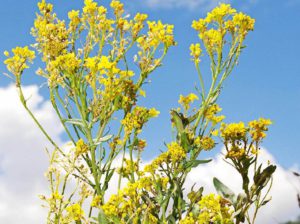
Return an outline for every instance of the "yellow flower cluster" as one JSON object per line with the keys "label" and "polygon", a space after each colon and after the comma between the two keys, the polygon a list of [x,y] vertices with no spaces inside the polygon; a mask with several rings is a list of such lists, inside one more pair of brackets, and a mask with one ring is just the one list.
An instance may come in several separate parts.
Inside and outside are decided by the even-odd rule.
{"label": "yellow flower cluster", "polygon": [[178,101],[178,103],[180,103],[186,111],[187,110],[190,108],[190,104],[194,102],[194,101],[199,99],[198,96],[193,93],[190,93],[190,94],[186,96],[180,95],[180,97]]}
{"label": "yellow flower cluster", "polygon": [[[237,31],[242,38],[243,39],[244,39],[248,32],[254,30],[254,26],[255,20],[253,19],[249,16],[242,13],[238,13],[233,16],[233,23],[236,27],[235,28],[235,32],[237,29]],[[231,30],[234,28],[230,27]]]}
{"label": "yellow flower cluster", "polygon": [[139,171],[139,166],[138,162],[133,161],[128,159],[124,159],[125,164],[124,165],[123,167],[116,171],[118,172],[118,173],[124,177],[127,177],[133,173],[137,173],[135,172]]}
{"label": "yellow flower cluster", "polygon": [[248,124],[250,128],[250,134],[253,140],[257,142],[261,141],[262,139],[266,137],[266,133],[264,132],[268,131],[268,126],[272,124],[271,120],[262,118],[259,118],[259,120],[255,120],[248,123],[250,124]]}
{"label": "yellow flower cluster", "polygon": [[124,12],[124,6],[120,1],[114,0],[110,3],[110,7],[114,10],[114,14],[118,17],[120,17]]}
{"label": "yellow flower cluster", "polygon": [[207,13],[207,16],[205,20],[206,23],[216,22],[220,24],[222,24],[222,23],[224,19],[225,18],[236,13],[236,10],[231,7],[230,4],[220,4],[219,7],[214,8],[211,12]]}
{"label": "yellow flower cluster", "polygon": [[74,221],[80,221],[84,216],[84,212],[80,205],[78,204],[74,204],[69,206],[66,208],[66,210],[68,213],[68,217],[72,219]]}
{"label": "yellow flower cluster", "polygon": [[78,156],[87,152],[89,149],[88,145],[86,144],[85,143],[83,139],[79,139],[76,144],[75,153],[76,156]]}
{"label": "yellow flower cluster", "polygon": [[144,23],[148,17],[148,15],[146,14],[137,13],[134,18],[135,19],[131,22],[132,30],[132,35],[133,39],[136,39],[139,33],[144,27]]}
{"label": "yellow flower cluster", "polygon": [[226,206],[226,203],[224,199],[217,195],[217,196],[213,194],[210,194],[205,196],[199,201],[200,213],[198,217],[198,222],[202,224],[211,223],[216,223],[233,224],[232,217],[231,219],[232,213],[232,212],[228,206]]}
{"label": "yellow flower cluster", "polygon": [[100,206],[102,202],[102,197],[100,195],[96,195],[96,197],[95,195],[91,203],[91,207],[100,207]]}
{"label": "yellow flower cluster", "polygon": [[150,43],[149,41],[150,46],[156,47],[161,43],[162,43],[167,47],[169,47],[175,44],[173,33],[174,25],[164,24],[160,21],[156,22],[157,21],[148,21],[148,30],[149,28],[148,36],[150,39]]}
{"label": "yellow flower cluster", "polygon": [[249,122],[247,127],[243,122],[227,124],[222,123],[220,130],[220,134],[224,141],[227,151],[226,157],[231,158],[240,158],[244,156],[250,156],[257,155],[258,153],[257,143],[254,147],[253,142],[258,143],[263,140],[266,136],[266,131],[268,131],[268,127],[272,124],[271,120],[262,118]]}
{"label": "yellow flower cluster", "polygon": [[190,55],[192,56],[192,60],[198,63],[199,61],[200,63],[200,59],[199,59],[201,55],[202,51],[202,50],[199,43],[195,44],[191,44],[190,47]]}
{"label": "yellow flower cluster", "polygon": [[168,156],[173,164],[174,163],[175,163],[180,161],[185,158],[186,158],[186,153],[184,149],[176,142],[171,142],[171,143],[167,145],[168,151],[167,150]]}
{"label": "yellow flower cluster", "polygon": [[233,210],[231,210],[229,206],[228,208],[228,203],[221,197],[219,195],[209,194],[210,195],[203,196],[199,202],[198,202],[197,206],[199,206],[199,212],[190,212],[190,213],[186,215],[186,217],[179,221],[179,224],[208,224],[212,223],[233,224],[233,220],[232,216]]}
{"label": "yellow flower cluster", "polygon": [[246,155],[246,153],[245,149],[243,145],[242,146],[238,146],[234,144],[235,145],[227,146],[228,150],[226,156],[226,158],[239,159]]}
{"label": "yellow flower cluster", "polygon": [[221,115],[219,116],[217,116],[215,115],[221,111],[223,110],[216,104],[214,104],[211,106],[206,110],[204,115],[206,119],[210,121],[214,125],[215,125],[221,122],[225,119],[225,116]]}
{"label": "yellow flower cluster", "polygon": [[[225,42],[225,36],[227,32],[231,34],[233,38],[237,38],[241,44],[248,32],[254,29],[255,20],[248,16],[242,13],[238,13],[228,4],[221,3],[221,4],[206,15],[208,16],[204,19],[200,19],[197,21],[193,21],[192,26],[195,30],[199,32],[199,36],[211,57],[214,52],[220,53]],[[212,26],[212,28],[209,27]]]}
{"label": "yellow flower cluster", "polygon": [[208,151],[214,148],[215,145],[215,141],[211,138],[207,136],[203,137],[199,137],[199,135],[195,140],[194,142],[199,148],[204,150],[207,151]]}
{"label": "yellow flower cluster", "polygon": [[127,135],[130,135],[134,129],[137,133],[140,133],[143,126],[150,118],[156,117],[159,115],[159,111],[158,111],[154,108],[149,109],[142,107],[137,106],[137,107],[134,108],[131,113],[128,113],[124,119],[121,122],[124,126],[125,131]]}
{"label": "yellow flower cluster", "polygon": [[116,217],[123,221],[129,221],[127,220],[133,221],[130,223],[139,223],[142,217],[146,215],[149,221],[146,223],[157,223],[158,219],[154,215],[154,204],[148,200],[146,205],[142,199],[143,195],[142,191],[144,190],[150,193],[154,191],[153,178],[149,177],[143,177],[136,182],[127,184],[127,186],[121,190],[116,195],[112,195],[108,201],[101,207],[106,215],[109,217]]}
{"label": "yellow flower cluster", "polygon": [[156,158],[149,164],[145,166],[144,171],[144,172],[148,172],[152,174],[154,174],[157,170],[160,167],[164,164],[170,164],[168,163],[175,164],[181,162],[182,160],[186,158],[186,153],[184,149],[176,142],[171,142],[171,143],[167,145],[168,151],[165,152],[161,154]]}
{"label": "yellow flower cluster", "polygon": [[55,13],[52,13],[53,7],[52,5],[48,3],[44,0],[38,4],[40,14],[37,14],[37,17],[34,23],[34,27],[32,29],[32,34],[36,39],[38,46],[38,50],[43,53],[43,61],[51,60],[58,56],[67,52],[67,47],[69,43],[68,36],[69,38],[69,33],[66,27],[65,22],[58,19]]}
{"label": "yellow flower cluster", "polygon": [[225,141],[225,142],[230,141],[242,140],[246,138],[247,132],[247,128],[243,122],[238,122],[240,123],[234,123],[228,124],[222,123],[220,128],[221,136]]}
{"label": "yellow flower cluster", "polygon": [[197,222],[194,218],[192,213],[191,213],[188,215],[183,219],[179,221],[179,224],[197,224]]}
{"label": "yellow flower cluster", "polygon": [[[158,49],[160,45],[163,45],[163,49],[164,55],[170,47],[176,45],[176,43],[174,40],[173,29],[173,25],[164,24],[160,21],[157,22],[153,21],[147,21],[148,27],[148,31],[147,35],[141,35],[136,39],[139,50],[138,54],[139,58],[139,66],[142,71],[147,72],[151,71],[155,68],[159,66],[161,62],[160,59],[155,59],[154,52]],[[135,60],[138,59],[137,55]]]}
{"label": "yellow flower cluster", "polygon": [[69,27],[71,32],[75,32],[77,28],[81,22],[81,17],[80,19],[79,12],[80,14],[79,10],[73,10],[68,13],[68,17],[70,21],[69,23]]}
{"label": "yellow flower cluster", "polygon": [[71,77],[75,75],[80,67],[81,63],[81,60],[77,58],[75,54],[73,53],[68,53],[59,56],[55,58],[56,59],[52,61],[48,64],[48,68],[47,69],[49,73],[50,74],[55,73],[53,74],[61,73],[65,75],[67,77]]}
{"label": "yellow flower cluster", "polygon": [[18,76],[22,74],[24,70],[25,69],[29,67],[28,64],[28,62],[32,63],[32,62],[35,57],[35,52],[30,50],[29,50],[28,46],[24,46],[26,47],[17,47],[13,49],[12,50],[13,55],[10,57],[10,53],[7,51],[4,52],[4,54],[7,58],[8,57],[4,62],[5,65],[6,63],[7,68],[13,75]]}

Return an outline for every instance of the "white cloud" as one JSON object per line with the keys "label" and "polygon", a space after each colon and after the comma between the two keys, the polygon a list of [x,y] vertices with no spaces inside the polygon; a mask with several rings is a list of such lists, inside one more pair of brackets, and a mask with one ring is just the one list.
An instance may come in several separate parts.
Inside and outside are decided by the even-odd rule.
{"label": "white cloud", "polygon": [[[47,191],[47,184],[43,175],[47,167],[48,163],[47,157],[44,148],[49,145],[46,139],[40,132],[19,101],[15,87],[12,85],[5,88],[0,88],[0,145],[0,223],[6,223],[15,224],[19,223],[30,224],[37,224],[44,223],[45,212],[40,206],[41,203],[37,195]],[[44,100],[38,93],[38,88],[35,86],[29,86],[24,88],[25,95],[30,98],[29,105],[42,123],[53,137],[60,143],[59,136],[62,130],[51,107],[50,102]]]}
{"label": "white cloud", "polygon": [[[296,218],[300,214],[300,210],[298,206],[296,197],[297,195],[297,190],[300,191],[300,188],[298,179],[294,177],[291,171],[285,169],[276,163],[275,159],[266,150],[262,150],[260,156],[260,162],[266,163],[269,161],[277,166],[273,181],[273,186],[270,195],[272,196],[272,200],[259,211],[256,223],[279,223]],[[204,186],[204,193],[215,192],[212,181],[212,177],[216,177],[229,187],[236,192],[241,192],[241,179],[233,167],[223,161],[222,156],[218,155],[212,162],[198,167],[191,171],[186,184],[188,190],[195,182],[199,186]]]}
{"label": "white cloud", "polygon": [[191,10],[201,9],[204,11],[206,11],[219,4],[219,2],[229,2],[229,0],[221,0],[223,1],[217,0],[146,0],[145,2],[148,7],[153,8],[162,8],[166,9],[177,8],[185,8]]}
{"label": "white cloud", "polygon": [[[0,154],[0,223],[6,223],[15,224],[19,223],[28,224],[37,224],[44,223],[46,215],[46,211],[40,206],[41,202],[37,195],[47,191],[47,184],[43,175],[48,165],[48,161],[43,148],[48,145],[47,141],[22,107],[18,100],[17,94],[14,86],[9,86],[4,88],[0,88]],[[273,199],[261,212],[256,223],[276,223],[296,217],[300,212],[297,206],[296,195],[296,189],[299,184],[296,179],[290,172],[279,165],[275,174],[272,192]],[[222,160],[220,156],[216,156],[213,162],[199,167],[193,170],[188,177],[186,185],[187,189],[197,181],[197,186],[205,186],[205,193],[214,192],[214,188],[212,184],[212,178],[216,176],[227,185],[235,191],[240,191],[240,180],[238,176],[232,168]],[[59,136],[62,130],[49,102],[44,100],[39,94],[37,86],[29,86],[25,88],[26,95],[32,95],[30,101],[30,106],[38,116],[40,120],[58,143],[61,144]],[[115,192],[117,184],[118,178],[115,174],[110,187],[109,193]],[[260,158],[275,162],[273,157],[264,150]]]}

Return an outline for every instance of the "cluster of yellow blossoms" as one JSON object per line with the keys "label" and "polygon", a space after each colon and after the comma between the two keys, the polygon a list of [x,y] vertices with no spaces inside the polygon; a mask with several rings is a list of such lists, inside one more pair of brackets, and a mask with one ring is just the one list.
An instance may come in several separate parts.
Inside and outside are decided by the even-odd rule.
{"label": "cluster of yellow blossoms", "polygon": [[149,164],[145,166],[144,171],[153,174],[160,168],[165,164],[170,164],[175,165],[183,161],[186,157],[186,151],[176,142],[171,142],[171,143],[167,145],[168,151],[165,152],[161,154],[156,158]]}
{"label": "cluster of yellow blossoms", "polygon": [[[266,136],[266,131],[268,131],[268,126],[272,124],[271,120],[262,118],[249,122],[247,127],[243,122],[235,123],[228,124],[222,123],[220,130],[220,135],[223,140],[227,150],[227,157],[232,158],[239,158],[245,155],[250,156],[248,153],[257,154],[257,149],[254,148],[253,143],[258,143],[262,141]],[[248,145],[251,146],[251,150],[247,150]],[[249,138],[249,134],[250,136],[252,138]]]}
{"label": "cluster of yellow blossoms", "polygon": [[201,55],[202,51],[202,50],[199,43],[195,44],[191,44],[190,47],[190,55],[192,56],[192,60],[193,60],[197,63],[201,62],[200,61],[200,59],[199,59]]}
{"label": "cluster of yellow blossoms", "polygon": [[74,204],[69,206],[66,208],[66,210],[68,213],[68,218],[70,218],[70,221],[80,221],[84,216],[84,212],[80,205],[78,204]]}
{"label": "cluster of yellow blossoms", "polygon": [[221,122],[226,118],[224,117],[226,116],[222,115],[217,116],[215,115],[223,110],[216,104],[211,105],[206,111],[205,110],[204,116],[208,121],[212,122],[213,126]]}
{"label": "cluster of yellow blossoms", "polygon": [[[168,181],[168,178],[164,177],[157,177],[157,179],[153,179],[153,177],[141,177],[139,180],[133,183],[130,183],[116,194],[111,196],[109,200],[101,207],[107,217],[109,217],[111,221],[117,218],[121,221],[121,223],[125,222],[130,219],[131,223],[138,223],[141,221],[141,217],[143,217],[143,220],[150,224],[154,224],[158,223],[157,215],[155,212],[156,208],[156,204],[151,197],[151,195],[156,195],[157,192],[153,182],[160,182],[161,190],[166,190]],[[144,194],[143,191],[150,193],[148,194]]]}
{"label": "cluster of yellow blossoms", "polygon": [[142,107],[137,106],[131,111],[133,112],[128,113],[124,119],[120,122],[124,125],[125,132],[127,135],[128,137],[134,130],[136,133],[140,133],[145,123],[151,118],[156,117],[159,115],[159,111],[153,108],[149,109]]}
{"label": "cluster of yellow blossoms", "polygon": [[[216,52],[220,53],[222,46],[226,43],[225,36],[228,31],[232,36],[232,41],[234,42],[236,37],[240,45],[243,41],[248,32],[254,29],[255,20],[249,16],[242,13],[237,13],[235,9],[231,8],[230,4],[222,4],[217,7],[207,14],[207,17],[204,19],[200,19],[197,21],[193,21],[192,26],[195,30],[199,32],[199,36],[201,40],[202,40],[207,51],[211,57]],[[195,45],[191,45],[191,53],[193,57],[198,58],[200,54],[195,54]],[[199,52],[199,47],[197,47],[197,52]]]}
{"label": "cluster of yellow blossoms", "polygon": [[4,55],[9,58],[4,61],[4,65],[5,63],[7,65],[7,69],[14,75],[16,76],[20,76],[24,70],[25,69],[29,67],[28,64],[28,62],[32,63],[34,58],[35,58],[35,53],[32,51],[26,46],[27,47],[17,47],[13,49],[12,50],[13,56],[10,57],[10,53],[7,51],[4,52]]}
{"label": "cluster of yellow blossoms", "polygon": [[208,194],[210,195],[203,196],[197,205],[199,208],[200,212],[196,215],[191,212],[184,219],[180,220],[179,224],[201,224],[216,223],[233,224],[232,218],[232,214],[233,212],[228,205],[228,202],[220,196],[212,194]]}
{"label": "cluster of yellow blossoms", "polygon": [[248,123],[250,124],[248,124],[250,128],[250,134],[253,140],[257,142],[261,141],[262,139],[266,137],[266,133],[264,132],[268,131],[268,126],[272,124],[272,121],[269,119],[259,118],[259,120],[255,120]]}
{"label": "cluster of yellow blossoms", "polygon": [[86,144],[85,143],[83,139],[79,139],[76,144],[75,151],[75,155],[78,156],[85,153],[89,150],[89,146]]}
{"label": "cluster of yellow blossoms", "polygon": [[35,37],[38,44],[38,48],[43,54],[43,61],[53,60],[58,56],[67,53],[67,49],[69,42],[69,34],[65,22],[58,19],[55,13],[53,13],[53,5],[52,5],[44,0],[42,2],[38,3],[38,7],[41,14],[37,14],[37,17],[34,23],[34,28],[32,28],[32,35]]}
{"label": "cluster of yellow blossoms", "polygon": [[180,95],[180,97],[178,101],[178,103],[180,103],[186,111],[190,108],[190,104],[194,102],[194,101],[199,99],[197,95],[192,93],[190,93],[190,94],[186,96]]}
{"label": "cluster of yellow blossoms", "polygon": [[210,137],[206,136],[202,137],[198,136],[195,140],[194,142],[197,146],[198,147],[203,150],[208,151],[214,148],[215,144],[216,144],[214,140]]}

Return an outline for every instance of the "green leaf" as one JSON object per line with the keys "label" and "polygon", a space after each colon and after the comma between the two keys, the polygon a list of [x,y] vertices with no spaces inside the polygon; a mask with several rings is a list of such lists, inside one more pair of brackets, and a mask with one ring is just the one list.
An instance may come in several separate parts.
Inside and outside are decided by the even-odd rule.
{"label": "green leaf", "polygon": [[98,216],[98,222],[102,224],[109,224],[108,220],[102,209],[100,209]]}
{"label": "green leaf", "polygon": [[271,198],[264,200],[261,204],[261,206],[263,206],[267,204],[267,203],[271,201],[272,198]]}
{"label": "green leaf", "polygon": [[205,160],[192,160],[185,163],[184,168],[188,169],[189,168],[194,168],[201,164],[205,164],[211,162],[212,160],[213,159],[209,159]]}
{"label": "green leaf", "polygon": [[84,127],[84,125],[81,119],[65,119],[64,122],[79,126]]}
{"label": "green leaf", "polygon": [[178,132],[181,133],[184,131],[184,127],[183,123],[182,118],[179,113],[174,110],[171,110],[171,120],[173,121]]}
{"label": "green leaf", "polygon": [[260,169],[259,168],[256,174],[255,172],[254,181],[254,182],[257,188],[257,192],[261,191],[267,184],[272,176],[276,169],[276,167],[275,165],[271,165],[266,168],[260,173]]}
{"label": "green leaf", "polygon": [[94,139],[95,143],[93,144],[98,145],[102,143],[102,142],[106,142],[112,138],[114,136],[112,135],[107,135],[103,137],[101,137],[97,142],[97,139]]}
{"label": "green leaf", "polygon": [[213,183],[216,190],[221,196],[228,200],[233,204],[235,204],[237,198],[233,191],[225,185],[218,179],[215,176],[213,179]]}

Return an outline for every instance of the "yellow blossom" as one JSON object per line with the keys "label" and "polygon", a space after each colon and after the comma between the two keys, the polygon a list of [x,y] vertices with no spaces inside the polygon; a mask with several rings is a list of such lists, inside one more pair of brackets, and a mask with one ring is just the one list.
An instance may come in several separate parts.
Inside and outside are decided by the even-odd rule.
{"label": "yellow blossom", "polygon": [[198,43],[196,44],[191,44],[190,47],[190,55],[194,58],[192,59],[198,62],[200,61],[199,58],[201,55],[202,51],[200,47],[200,44]]}
{"label": "yellow blossom", "polygon": [[78,156],[87,152],[89,148],[87,144],[86,145],[83,139],[79,139],[76,144],[76,149],[75,153],[77,157]]}
{"label": "yellow blossom", "polygon": [[10,57],[10,55],[8,51],[5,51],[4,53],[6,57],[8,57],[4,62],[5,65],[6,63],[7,68],[13,75],[17,76],[21,75],[23,71],[27,68],[29,68],[28,63],[32,63],[32,62],[35,57],[35,52],[30,50],[29,50],[28,46],[24,46],[26,47],[17,47],[13,49],[12,50],[13,55]]}
{"label": "yellow blossom", "polygon": [[240,123],[235,123],[227,124],[227,125],[223,123],[222,124],[220,129],[221,133],[221,137],[224,138],[225,141],[231,140],[232,141],[245,139],[247,132],[247,128],[246,128],[244,123],[242,122],[238,122]]}
{"label": "yellow blossom", "polygon": [[264,132],[268,131],[268,126],[272,124],[271,120],[262,118],[258,118],[260,119],[249,122],[250,132],[250,134],[253,140],[257,142],[262,140],[262,139],[266,137],[266,133]]}
{"label": "yellow blossom", "polygon": [[231,7],[230,4],[226,4],[222,3],[217,7],[215,7],[212,11],[207,14],[206,21],[208,23],[210,23],[214,21],[219,23],[220,24],[222,23],[224,18],[227,16],[232,15],[236,13],[236,10]]}
{"label": "yellow blossom", "polygon": [[168,149],[167,153],[168,153],[169,156],[171,161],[174,163],[179,162],[183,159],[186,158],[186,153],[184,149],[177,143],[175,142],[173,142],[167,145]]}
{"label": "yellow blossom", "polygon": [[194,102],[194,101],[199,99],[198,96],[192,93],[190,93],[190,94],[186,96],[180,95],[180,97],[178,101],[178,103],[180,103],[186,111],[187,110],[190,108],[190,104]]}
{"label": "yellow blossom", "polygon": [[200,208],[200,213],[198,218],[198,222],[202,224],[212,223],[216,223],[233,224],[233,221],[231,216],[232,212],[226,205],[226,204],[222,202],[222,198],[213,194],[208,194],[210,195],[203,196],[201,200],[200,200],[198,204]]}
{"label": "yellow blossom", "polygon": [[157,117],[159,113],[155,108],[148,109],[143,107],[135,107],[132,112],[127,114],[126,116],[121,122],[124,126],[125,132],[128,134],[126,135],[130,135],[133,130],[137,131],[138,134],[141,130],[143,126],[150,118]]}
{"label": "yellow blossom", "polygon": [[68,15],[68,16],[70,20],[70,25],[69,25],[72,29],[74,31],[78,25],[79,25],[81,20],[80,19],[79,14],[79,10],[73,10],[69,12]]}
{"label": "yellow blossom", "polygon": [[70,218],[71,218],[75,221],[80,221],[84,216],[84,212],[79,204],[75,204],[68,206],[66,209]]}
{"label": "yellow blossom", "polygon": [[195,140],[195,144],[202,149],[206,150],[207,151],[211,150],[215,145],[215,141],[211,138],[207,136],[203,137],[197,137]]}

